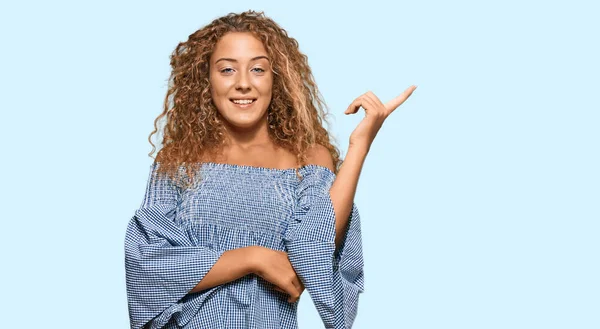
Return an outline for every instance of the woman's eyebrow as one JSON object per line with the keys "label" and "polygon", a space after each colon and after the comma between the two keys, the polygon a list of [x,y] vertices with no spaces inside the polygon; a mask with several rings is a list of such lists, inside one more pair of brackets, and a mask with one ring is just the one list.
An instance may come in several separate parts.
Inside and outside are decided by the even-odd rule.
{"label": "woman's eyebrow", "polygon": [[[238,60],[231,58],[221,58],[216,61],[215,60],[215,64],[219,62],[219,61],[223,61],[238,62]],[[260,56],[258,56],[251,59],[250,61],[254,61],[260,59],[267,59],[265,60],[269,61],[269,58],[266,56],[262,55]]]}

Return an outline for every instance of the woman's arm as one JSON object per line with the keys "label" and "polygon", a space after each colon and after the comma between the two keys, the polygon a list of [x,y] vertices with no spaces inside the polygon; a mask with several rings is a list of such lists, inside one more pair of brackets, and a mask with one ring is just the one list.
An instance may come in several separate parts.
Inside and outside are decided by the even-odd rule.
{"label": "woman's arm", "polygon": [[189,293],[194,293],[233,281],[253,272],[252,247],[246,247],[231,250],[224,252],[218,260],[204,277]]}
{"label": "woman's arm", "polygon": [[330,190],[330,197],[334,208],[336,220],[335,224],[336,234],[335,240],[336,248],[339,248],[345,234],[352,209],[359,178],[368,150],[364,148],[351,146],[348,150],[347,154],[334,181]]}
{"label": "woman's arm", "polygon": [[[361,107],[365,109],[365,116],[351,135],[348,151],[334,182],[330,189],[330,197],[334,208],[336,220],[335,226],[336,232],[335,243],[338,248],[344,237],[351,212],[360,174],[366,157],[376,135],[387,117],[409,97],[417,86],[411,86],[398,96],[384,105],[372,92],[368,92],[354,100],[344,114],[355,114]],[[333,170],[333,162],[329,153],[325,147],[318,147],[312,157],[312,161],[329,168]]]}
{"label": "woman's arm", "polygon": [[290,296],[288,302],[294,302],[298,299],[304,288],[291,265],[286,252],[271,249],[259,246],[249,246],[225,251],[209,271],[203,278],[189,293],[195,293],[236,280],[248,274],[256,274],[274,285],[276,290],[286,293]]}
{"label": "woman's arm", "polygon": [[[368,152],[367,148],[357,145],[350,146],[343,162],[330,189],[330,196],[336,217],[335,226],[336,235],[335,239],[336,247],[339,247],[347,229],[348,220],[350,216],[361,170],[365,159]],[[334,172],[334,167],[332,158],[327,148],[319,144],[309,152],[308,161],[310,163],[326,167]]]}

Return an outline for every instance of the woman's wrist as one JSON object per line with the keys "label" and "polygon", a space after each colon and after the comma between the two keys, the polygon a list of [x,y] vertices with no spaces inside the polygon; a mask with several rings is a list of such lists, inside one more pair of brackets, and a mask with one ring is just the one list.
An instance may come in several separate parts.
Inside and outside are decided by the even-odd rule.
{"label": "woman's wrist", "polygon": [[351,143],[353,144],[349,144],[348,151],[345,158],[352,157],[359,159],[363,159],[366,158],[370,148],[368,145],[360,143]]}

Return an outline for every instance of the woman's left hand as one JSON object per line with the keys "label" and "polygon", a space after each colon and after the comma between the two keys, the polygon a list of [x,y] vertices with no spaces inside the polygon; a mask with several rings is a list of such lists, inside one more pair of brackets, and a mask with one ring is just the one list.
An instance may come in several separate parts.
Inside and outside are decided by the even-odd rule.
{"label": "woman's left hand", "polygon": [[352,102],[344,114],[355,114],[362,106],[365,110],[365,116],[355,129],[350,137],[349,147],[357,147],[364,148],[367,153],[370,148],[371,144],[386,118],[409,97],[416,88],[413,84],[401,94],[384,105],[375,94],[370,91],[360,96]]}

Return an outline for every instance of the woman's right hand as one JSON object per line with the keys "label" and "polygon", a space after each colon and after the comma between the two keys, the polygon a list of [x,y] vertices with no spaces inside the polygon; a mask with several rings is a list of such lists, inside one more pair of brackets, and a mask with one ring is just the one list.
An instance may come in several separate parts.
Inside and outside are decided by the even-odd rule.
{"label": "woman's right hand", "polygon": [[290,262],[286,252],[259,246],[253,247],[253,273],[274,285],[276,290],[285,293],[289,295],[288,302],[292,303],[297,301],[304,289],[304,286],[298,277]]}

